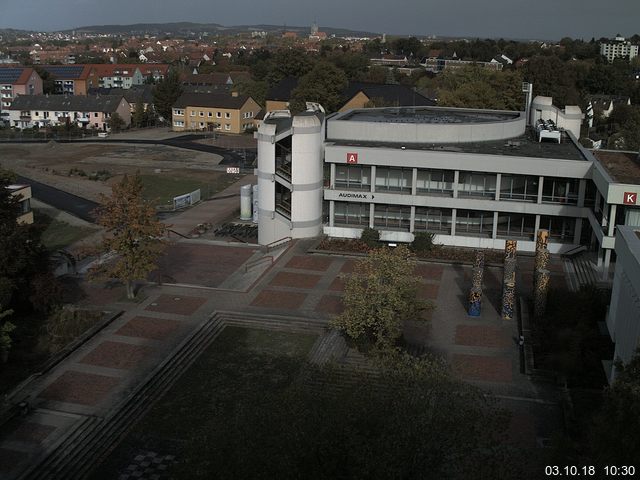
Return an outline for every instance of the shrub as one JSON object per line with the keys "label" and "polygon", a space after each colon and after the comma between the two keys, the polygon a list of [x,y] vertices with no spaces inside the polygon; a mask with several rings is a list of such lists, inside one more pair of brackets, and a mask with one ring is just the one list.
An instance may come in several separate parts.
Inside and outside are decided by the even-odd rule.
{"label": "shrub", "polygon": [[414,253],[421,254],[426,253],[430,251],[434,248],[434,240],[435,234],[427,232],[418,232],[414,234],[414,239],[411,245],[411,249]]}
{"label": "shrub", "polygon": [[375,229],[367,227],[363,230],[360,238],[365,244],[371,248],[377,247],[380,239],[380,232]]}
{"label": "shrub", "polygon": [[48,349],[52,354],[64,348],[69,343],[77,338],[92,326],[96,324],[102,316],[102,312],[82,310],[74,310],[62,308],[49,316],[46,326],[47,340],[46,344]]}

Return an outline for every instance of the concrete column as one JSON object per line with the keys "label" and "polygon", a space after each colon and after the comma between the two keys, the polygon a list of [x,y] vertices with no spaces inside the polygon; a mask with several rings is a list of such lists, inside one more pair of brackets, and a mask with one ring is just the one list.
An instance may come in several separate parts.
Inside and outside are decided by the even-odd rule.
{"label": "concrete column", "polygon": [[540,229],[540,215],[536,215],[535,218],[535,226],[534,230],[535,234],[534,233],[534,238],[537,238],[537,234],[539,229]]}
{"label": "concrete column", "polygon": [[417,168],[413,168],[412,171],[412,181],[411,194],[415,196],[417,193]]}
{"label": "concrete column", "polygon": [[609,276],[609,272],[611,256],[611,251],[610,249],[606,249],[604,255],[604,262],[602,274],[602,279],[603,281],[607,281]]}
{"label": "concrete column", "polygon": [[600,246],[598,251],[597,258],[597,266],[598,268],[602,268],[603,263],[604,249]]}
{"label": "concrete column", "polygon": [[496,176],[496,192],[495,199],[496,201],[500,200],[501,180],[501,173],[498,173]]}
{"label": "concrete column", "polygon": [[452,216],[451,235],[454,236],[455,236],[456,232],[456,221],[457,209],[452,209]]}
{"label": "concrete column", "polygon": [[576,218],[575,222],[575,226],[574,233],[575,231],[574,238],[574,244],[578,245],[580,242],[582,231],[582,218]]}
{"label": "concrete column", "polygon": [[[609,221],[608,230],[608,236],[614,236],[615,222],[617,211],[617,205],[613,203],[610,207]],[[609,250],[606,251],[609,252]]]}
{"label": "concrete column", "polygon": [[329,226],[332,227],[334,226],[335,205],[335,200],[334,202],[333,200],[329,202]]}
{"label": "concrete column", "polygon": [[494,238],[494,241],[497,237],[497,233],[498,215],[499,215],[497,211],[493,213],[492,237],[493,240]]}
{"label": "concrete column", "polygon": [[602,214],[601,226],[603,227],[603,231],[604,231],[604,227],[607,227],[609,219],[608,216],[608,205],[605,200],[603,205]]}
{"label": "concrete column", "polygon": [[585,202],[586,190],[586,180],[582,178],[579,182],[578,197],[578,202],[577,206],[580,207],[584,207]]}
{"label": "concrete column", "polygon": [[336,164],[332,163],[330,165],[330,189],[334,189],[335,188],[336,168]]}
{"label": "concrete column", "polygon": [[543,189],[544,182],[544,178],[543,176],[539,176],[539,185],[538,190],[537,203],[540,204],[542,203]]}
{"label": "concrete column", "polygon": [[370,203],[370,215],[369,226],[370,228],[374,228],[374,221],[375,209],[375,205],[374,203]]}
{"label": "concrete column", "polygon": [[410,215],[410,228],[409,230],[412,234],[415,230],[415,212],[416,208],[415,206],[411,206]]}
{"label": "concrete column", "polygon": [[371,167],[371,190],[370,190],[372,193],[375,192],[376,172],[376,167],[377,166],[373,165]]}
{"label": "concrete column", "polygon": [[453,198],[458,198],[458,189],[459,175],[459,171],[457,170],[454,171],[453,190]]}

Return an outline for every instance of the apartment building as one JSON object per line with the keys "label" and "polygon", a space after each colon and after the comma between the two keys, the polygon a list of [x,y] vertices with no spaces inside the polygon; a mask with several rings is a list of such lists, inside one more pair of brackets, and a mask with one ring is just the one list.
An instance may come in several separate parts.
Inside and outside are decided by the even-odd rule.
{"label": "apartment building", "polygon": [[237,134],[253,128],[255,119],[261,109],[258,103],[248,96],[235,93],[229,94],[210,94],[188,93],[182,95],[173,106],[172,115],[173,131],[194,131],[199,130],[218,131]]}
{"label": "apartment building", "polygon": [[0,67],[0,111],[6,110],[10,107],[13,100],[19,95],[41,95],[43,92],[43,85],[42,80],[38,74],[33,68],[27,67]]}
{"label": "apartment building", "polygon": [[86,64],[88,65],[42,65],[41,68],[49,74],[53,80],[56,94],[79,95],[87,95],[89,89],[98,87],[99,82],[95,70],[94,65]]}
{"label": "apartment building", "polygon": [[616,58],[626,58],[630,60],[638,56],[638,45],[632,44],[623,37],[618,34],[615,38],[605,43],[600,43],[600,54],[606,57],[610,64]]}
{"label": "apartment building", "polygon": [[95,96],[87,95],[80,96],[66,95],[24,95],[16,98],[9,109],[9,118],[11,126],[18,128],[42,127],[75,124],[82,128],[96,129],[102,131],[110,131],[109,122],[112,115],[117,112],[127,127],[131,122],[131,109],[129,103],[122,95],[99,95]]}

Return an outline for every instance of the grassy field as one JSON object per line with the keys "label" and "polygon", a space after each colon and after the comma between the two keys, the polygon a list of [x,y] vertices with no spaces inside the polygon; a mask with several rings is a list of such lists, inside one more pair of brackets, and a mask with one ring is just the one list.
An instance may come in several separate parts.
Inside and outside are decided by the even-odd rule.
{"label": "grassy field", "polygon": [[93,475],[93,479],[114,479],[124,472],[137,455],[152,451],[160,455],[174,455],[181,464],[189,464],[192,457],[199,453],[190,451],[188,446],[195,437],[204,441],[225,416],[239,414],[234,408],[238,400],[259,391],[267,394],[288,386],[299,370],[317,337],[283,332],[227,327],[214,342],[182,377],[132,430]]}
{"label": "grassy field", "polygon": [[164,174],[153,175],[149,174],[145,174],[139,175],[144,185],[143,195],[149,200],[160,206],[172,206],[172,198],[200,189],[202,199],[207,199],[228,187],[240,178],[239,176],[229,175],[221,173],[218,175],[212,175],[210,181],[205,181],[187,177],[171,176]]}
{"label": "grassy field", "polygon": [[75,226],[65,222],[55,219],[40,211],[35,211],[35,221],[40,224],[46,226],[42,236],[42,243],[49,251],[56,251],[67,247],[75,242],[80,240],[95,232],[94,228]]}

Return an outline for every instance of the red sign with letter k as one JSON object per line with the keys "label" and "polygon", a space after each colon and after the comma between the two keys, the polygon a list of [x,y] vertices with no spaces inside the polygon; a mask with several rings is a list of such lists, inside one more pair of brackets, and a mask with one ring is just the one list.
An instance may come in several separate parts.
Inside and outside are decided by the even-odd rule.
{"label": "red sign with letter k", "polygon": [[625,192],[624,195],[623,203],[626,205],[635,205],[637,202],[637,193]]}

